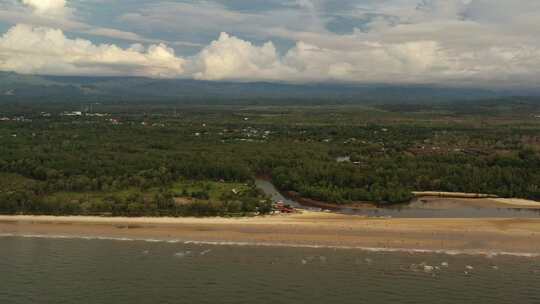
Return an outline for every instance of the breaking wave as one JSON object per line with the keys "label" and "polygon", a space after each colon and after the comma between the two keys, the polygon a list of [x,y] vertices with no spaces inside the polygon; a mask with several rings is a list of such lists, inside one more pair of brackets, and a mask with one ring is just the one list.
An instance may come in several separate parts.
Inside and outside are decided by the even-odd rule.
{"label": "breaking wave", "polygon": [[481,250],[472,249],[468,250],[449,250],[427,249],[405,248],[395,248],[373,247],[351,246],[318,245],[304,244],[278,243],[252,242],[214,241],[200,241],[172,239],[138,238],[117,237],[95,236],[52,235],[28,234],[24,234],[2,233],[0,238],[16,237],[27,238],[50,239],[64,239],[95,240],[118,241],[161,243],[192,245],[227,246],[256,247],[270,247],[322,249],[355,250],[359,250],[369,252],[394,253],[429,254],[442,254],[454,256],[460,255],[483,256],[490,258],[500,256],[508,256],[530,258],[536,258],[540,257],[540,253],[535,253]]}

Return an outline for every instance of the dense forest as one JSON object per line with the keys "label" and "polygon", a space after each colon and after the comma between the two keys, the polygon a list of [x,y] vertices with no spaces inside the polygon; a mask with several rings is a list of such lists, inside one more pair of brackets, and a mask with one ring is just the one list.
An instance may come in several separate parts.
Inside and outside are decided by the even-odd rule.
{"label": "dense forest", "polygon": [[297,192],[304,197],[341,204],[361,201],[379,204],[393,204],[410,201],[413,191],[448,191],[481,193],[540,200],[540,102],[506,99],[478,102],[419,105],[378,104],[367,106],[336,105],[332,106],[193,106],[170,103],[97,104],[63,103],[4,103],[0,109],[0,213],[60,214],[204,216],[260,214],[271,212],[271,202],[253,183],[257,176],[269,177],[280,190]]}

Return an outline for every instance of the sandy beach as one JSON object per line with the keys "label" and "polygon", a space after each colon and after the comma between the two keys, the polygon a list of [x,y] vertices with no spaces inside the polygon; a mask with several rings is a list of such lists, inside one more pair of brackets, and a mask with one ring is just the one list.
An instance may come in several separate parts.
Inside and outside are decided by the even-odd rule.
{"label": "sandy beach", "polygon": [[496,203],[502,204],[507,206],[525,208],[540,208],[540,202],[529,200],[513,198],[492,198],[490,200]]}
{"label": "sandy beach", "polygon": [[529,200],[510,198],[453,198],[433,196],[422,196],[424,197],[419,197],[407,204],[408,207],[420,209],[424,208],[433,209],[468,208],[466,207],[479,208],[510,209],[514,208],[521,209],[540,209],[540,202]]}
{"label": "sandy beach", "polygon": [[377,219],[335,214],[306,212],[294,215],[247,218],[119,218],[85,217],[17,216],[0,216],[0,235],[25,235],[83,237],[100,237],[169,240],[203,242],[257,244],[287,246],[316,246],[378,248],[393,250],[412,250],[453,251],[469,253],[499,252],[540,254],[540,219]]}

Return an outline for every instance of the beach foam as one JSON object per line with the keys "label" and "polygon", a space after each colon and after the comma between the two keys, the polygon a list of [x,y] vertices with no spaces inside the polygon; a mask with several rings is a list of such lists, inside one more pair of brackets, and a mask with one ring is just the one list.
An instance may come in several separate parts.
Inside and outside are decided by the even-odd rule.
{"label": "beach foam", "polygon": [[261,247],[270,247],[322,249],[357,250],[369,252],[392,253],[429,254],[441,254],[455,256],[459,255],[482,256],[489,258],[500,256],[508,256],[530,258],[536,258],[540,257],[540,253],[514,252],[503,251],[469,250],[443,250],[429,249],[372,247],[350,246],[317,245],[305,244],[281,243],[251,242],[214,241],[199,241],[172,239],[138,238],[115,237],[93,236],[54,235],[26,234],[18,234],[6,233],[0,234],[0,238],[13,237],[49,239],[74,239],[93,240],[116,241],[143,242],[156,243],[160,242],[174,244],[196,245],[219,246]]}

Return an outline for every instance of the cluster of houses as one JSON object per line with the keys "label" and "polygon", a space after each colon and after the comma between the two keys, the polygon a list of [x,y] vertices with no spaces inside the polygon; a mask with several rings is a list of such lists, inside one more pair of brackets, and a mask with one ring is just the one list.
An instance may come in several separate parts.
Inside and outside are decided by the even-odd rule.
{"label": "cluster of houses", "polygon": [[[217,133],[216,134],[223,137],[221,142],[225,142],[230,140],[234,141],[249,142],[265,142],[272,133],[272,132],[268,130],[259,130],[255,128],[251,127],[247,127],[242,129],[224,129]],[[201,131],[193,133],[194,136],[199,137],[203,135],[213,134],[209,131]],[[201,127],[205,128],[208,126],[204,123]]]}
{"label": "cluster of houses", "polygon": [[280,201],[274,204],[273,207],[275,213],[288,214],[296,213],[297,211],[296,209]]}
{"label": "cluster of houses", "polygon": [[[60,113],[60,116],[71,117],[80,117],[84,116],[93,117],[103,117],[110,116],[110,114],[96,113],[87,113],[80,111],[68,111]],[[0,117],[0,121],[19,121],[28,122],[32,120],[23,116],[19,116],[11,118],[6,116],[2,116],[4,117]],[[47,112],[40,112],[39,116],[41,117],[48,118],[53,116],[51,113]]]}
{"label": "cluster of houses", "polygon": [[11,118],[7,117],[0,117],[0,122],[14,121],[15,122],[30,122],[33,120],[23,117],[25,116],[18,116],[16,117]]}
{"label": "cluster of houses", "polygon": [[91,113],[80,111],[67,111],[60,114],[61,116],[76,117],[80,117],[84,116],[91,117],[103,117],[110,116],[110,114],[106,113]]}
{"label": "cluster of houses", "polygon": [[64,112],[60,115],[63,116],[75,116],[79,117],[83,115],[83,112],[81,111],[71,111],[69,112]]}

